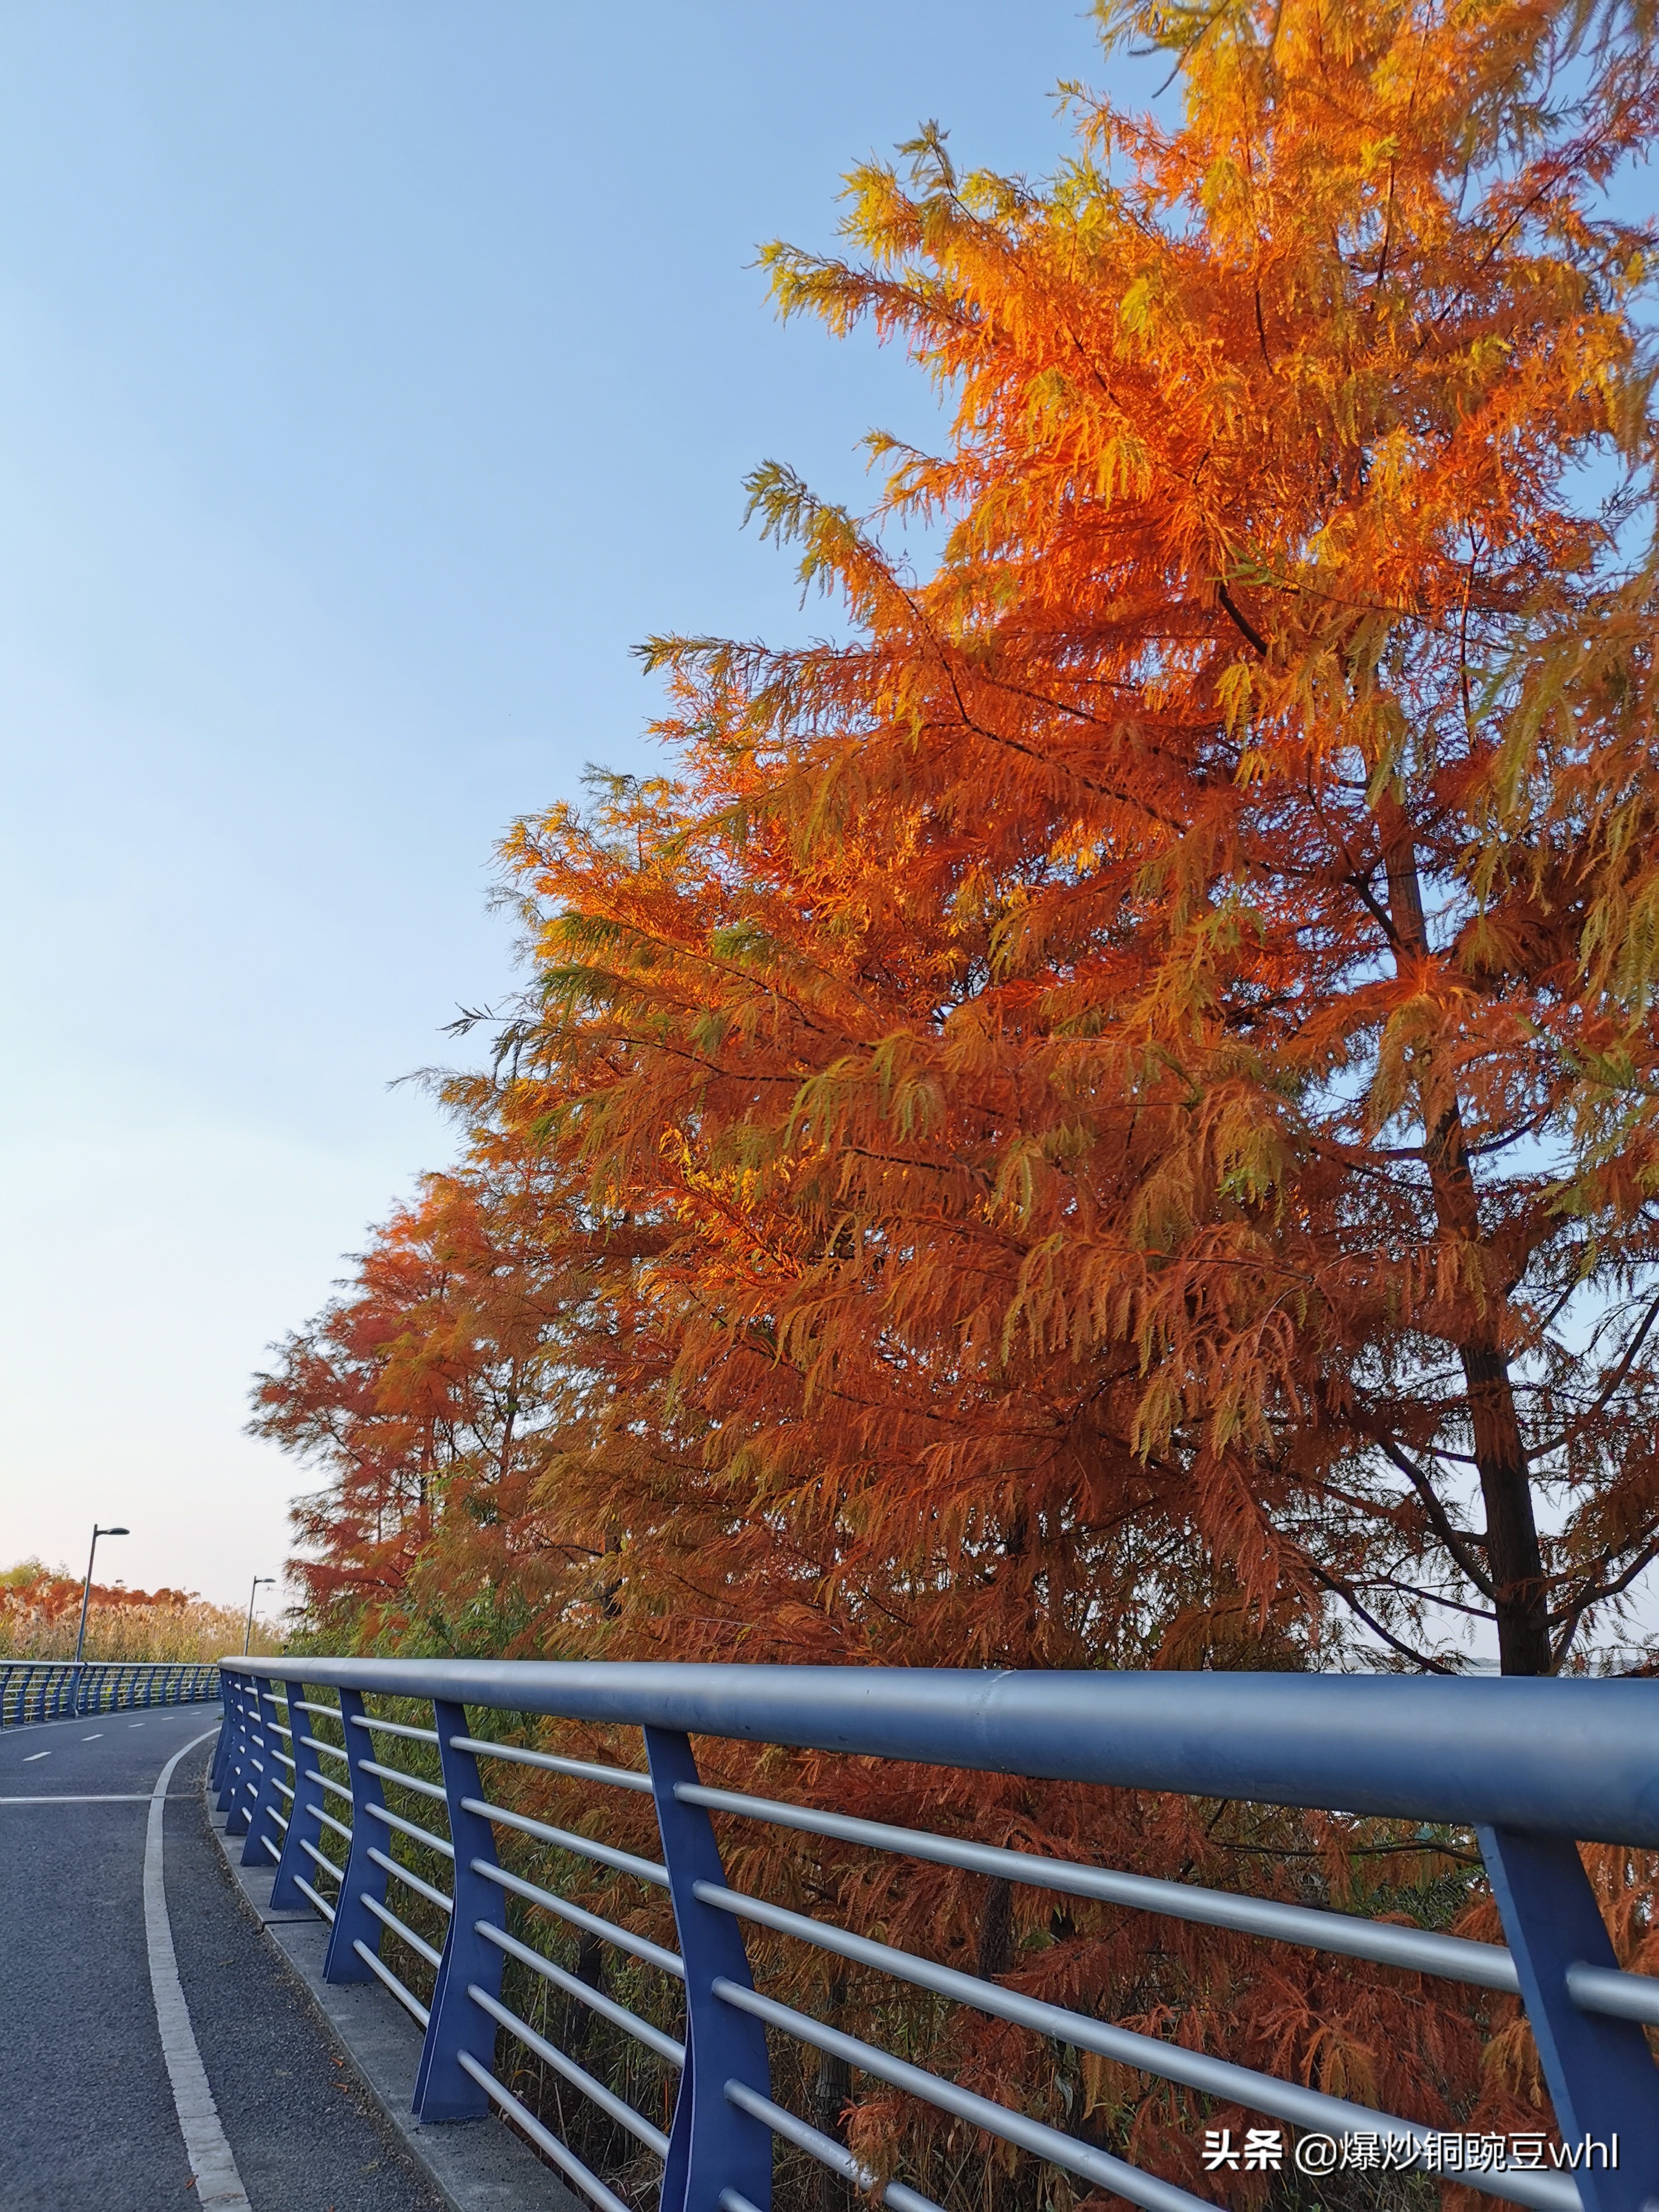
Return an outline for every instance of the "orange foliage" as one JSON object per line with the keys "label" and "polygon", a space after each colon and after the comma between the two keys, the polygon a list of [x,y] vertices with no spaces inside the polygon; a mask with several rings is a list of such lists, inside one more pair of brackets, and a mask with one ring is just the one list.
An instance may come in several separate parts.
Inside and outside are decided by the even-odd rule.
{"label": "orange foliage", "polygon": [[[1060,1664],[1145,1657],[1159,1644],[1168,1589],[1329,1638],[1344,1607],[1370,1651],[1455,1664],[1448,1620],[1487,1613],[1510,1672],[1558,1667],[1653,1557],[1659,1534],[1656,1406],[1655,862],[1650,572],[1627,552],[1650,508],[1643,232],[1607,216],[1600,188],[1652,125],[1647,43],[1622,9],[1225,9],[1185,52],[1185,118],[1168,130],[1080,100],[1077,160],[1048,191],[955,172],[936,134],[916,142],[909,185],[882,167],[854,175],[848,226],[863,263],[772,253],[782,305],[898,338],[957,403],[944,454],[896,453],[872,524],[821,505],[784,469],[757,474],[755,507],[848,611],[847,641],[783,653],[717,641],[663,641],[678,773],[520,826],[506,850],[536,927],[537,991],[508,1037],[513,1079],[456,1103],[568,1162],[627,1255],[675,1416],[605,1436],[548,1495],[630,1493],[665,1449],[712,1637],[758,1617],[823,1653]],[[927,580],[896,568],[875,529],[944,516],[951,533]],[[1581,96],[1538,104],[1576,51]]]}
{"label": "orange foliage", "polygon": [[[240,1649],[246,1623],[234,1610],[207,1604],[195,1592],[164,1588],[150,1592],[94,1583],[91,1587],[85,1650],[88,1659],[154,1661],[217,1657],[228,1649]],[[83,1589],[80,1578],[29,1561],[0,1573],[0,1657],[59,1660],[74,1656]],[[254,1650],[270,1649],[270,1640],[261,1624],[256,1624]]]}
{"label": "orange foliage", "polygon": [[[937,133],[854,175],[846,228],[864,258],[769,256],[785,312],[872,320],[956,401],[939,456],[875,448],[891,463],[868,522],[819,504],[786,470],[753,482],[768,532],[802,543],[802,575],[840,596],[846,641],[790,650],[669,639],[650,649],[676,706],[672,777],[601,780],[587,811],[556,807],[505,847],[533,933],[535,988],[503,1037],[496,1081],[457,1080],[453,1106],[476,1131],[476,1159],[437,1181],[325,1324],[295,1341],[262,1417],[418,1553],[430,1529],[428,1479],[441,1464],[482,1470],[523,1375],[557,1374],[549,1426],[507,1420],[496,1479],[543,1476],[539,1528],[555,1545],[625,1556],[611,1598],[717,1642],[758,1625],[783,1645],[865,1656],[1021,1664],[1198,1656],[1266,1633],[1285,1654],[1381,1650],[1419,1664],[1458,1663],[1448,1630],[1468,1613],[1494,1619],[1504,1666],[1536,1672],[1573,1662],[1659,1547],[1659,781],[1653,769],[1645,230],[1613,219],[1603,188],[1645,142],[1656,91],[1638,19],[1613,4],[1178,9],[1116,19],[1179,50],[1187,91],[1178,125],[1136,121],[1079,95],[1074,161],[1048,188],[957,173]],[[904,574],[881,549],[882,525],[945,518],[950,528],[929,578]]]}
{"label": "orange foliage", "polygon": [[[0,1577],[0,1611],[10,1621],[51,1627],[66,1618],[78,1617],[84,1589],[79,1578],[48,1570],[33,1560]],[[89,1601],[101,1609],[121,1607],[138,1611],[181,1608],[191,1601],[193,1593],[164,1588],[153,1592],[128,1589],[124,1584],[103,1585],[92,1584]]]}
{"label": "orange foliage", "polygon": [[[1659,1545],[1659,773],[1656,769],[1648,229],[1611,215],[1607,187],[1652,132],[1659,93],[1644,8],[1534,0],[1233,0],[1109,10],[1109,31],[1174,49],[1185,89],[1179,123],[1136,119],[1077,92],[1074,157],[1048,185],[957,171],[937,131],[850,179],[846,260],[770,252],[781,307],[901,343],[954,410],[939,454],[872,441],[888,474],[872,516],[828,507],[781,466],[753,478],[753,511],[845,612],[844,636],[799,648],[664,639],[671,770],[520,823],[504,847],[536,970],[491,1073],[447,1084],[469,1151],[378,1239],[349,1291],[262,1381],[258,1423],[328,1474],[300,1523],[320,1634],[512,1652],[1059,1667],[1462,1663],[1458,1623],[1486,1619],[1509,1671],[1649,1662],[1626,1601]],[[1513,2118],[1535,2094],[1514,2051],[1481,2076],[1482,2013],[1431,1984],[1162,1929],[989,1899],[964,1876],[816,1862],[770,1874],[945,1956],[1007,1923],[987,1963],[1029,1985],[1389,2106]],[[862,1769],[833,1784],[859,1810],[1194,1876],[1453,1919],[1471,1905],[1457,1851],[1341,1824],[1157,1805]],[[1097,2069],[1072,2091],[1115,2140],[1168,2167],[1191,2150],[1186,2104]],[[881,536],[921,524],[943,533],[932,574],[908,574]],[[963,2077],[1025,2065],[994,2033],[957,2056]],[[1647,1942],[1646,1875],[1629,1874],[1630,1940]],[[855,2124],[873,2158],[889,2119],[878,2103]]]}

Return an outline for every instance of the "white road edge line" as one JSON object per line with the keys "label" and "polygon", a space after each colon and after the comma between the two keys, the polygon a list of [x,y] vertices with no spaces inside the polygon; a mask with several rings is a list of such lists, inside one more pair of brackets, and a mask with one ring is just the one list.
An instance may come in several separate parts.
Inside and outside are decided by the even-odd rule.
{"label": "white road edge line", "polygon": [[218,1731],[209,1729],[178,1751],[162,1769],[150,1796],[143,1868],[145,1930],[150,1976],[161,2045],[198,2205],[224,2212],[252,2212],[210,2089],[179,1976],[165,1896],[163,1865],[163,1825],[168,1786],[176,1766],[189,1752]]}

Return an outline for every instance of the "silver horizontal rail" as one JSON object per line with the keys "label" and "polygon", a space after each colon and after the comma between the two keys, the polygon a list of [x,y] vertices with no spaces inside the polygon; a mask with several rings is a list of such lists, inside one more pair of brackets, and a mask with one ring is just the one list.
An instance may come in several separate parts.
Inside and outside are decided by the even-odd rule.
{"label": "silver horizontal rail", "polygon": [[304,1778],[315,1783],[324,1790],[343,1798],[349,1802],[352,1802],[352,1792],[349,1786],[324,1775],[315,1769],[306,1769],[304,1772]]}
{"label": "silver horizontal rail", "polygon": [[508,1826],[543,1842],[665,1888],[670,1880],[665,1865],[483,1801],[468,1797],[461,1801],[463,1809]]}
{"label": "silver horizontal rail", "polygon": [[649,1794],[653,1787],[649,1776],[633,1770],[623,1769],[465,1736],[451,1737],[451,1747],[477,1755]]}
{"label": "silver horizontal rail", "polygon": [[351,1726],[373,1733],[383,1733],[428,1743],[435,1747],[439,1744],[439,1735],[435,1730],[380,1719],[367,1715],[352,1715]]}
{"label": "silver horizontal rail", "polygon": [[[1021,1670],[604,1661],[385,1660],[337,1657],[306,1662],[307,1679],[331,1688],[898,1760],[954,1770],[981,1771],[1461,1826],[1489,1825],[1569,1839],[1659,1848],[1659,1795],[1652,1788],[1650,1746],[1659,1685],[1638,1680],[1060,1669]],[[283,1678],[292,1662],[235,1660],[228,1672]]]}
{"label": "silver horizontal rail", "polygon": [[372,1896],[365,1894],[360,1901],[368,1912],[403,1941],[435,1971],[441,1962],[441,1954],[410,1927],[392,1910]]}
{"label": "silver horizontal rail", "polygon": [[660,2158],[666,2157],[669,2137],[569,2057],[475,1983],[468,1984],[467,1996],[491,2018],[511,2033],[623,2128],[628,2130]]}
{"label": "silver horizontal rail", "polygon": [[331,1875],[337,1883],[343,1879],[343,1871],[319,1848],[306,1838],[300,1838],[300,1848],[320,1868]]}
{"label": "silver horizontal rail", "polygon": [[489,1922],[475,1922],[475,1932],[499,1949],[638,2040],[675,2067],[684,2066],[684,2044],[643,2020],[629,2009]]}
{"label": "silver horizontal rail", "polygon": [[364,1814],[452,1859],[454,1856],[453,1844],[433,1832],[392,1812],[384,1806],[367,1803],[361,1808]]}
{"label": "silver horizontal rail", "polygon": [[720,1976],[712,1984],[714,1994],[722,2001],[914,2096],[1144,2208],[1142,2212],[1215,2212],[1210,2202],[994,2101],[963,2089],[886,2051],[846,2034]]}
{"label": "silver horizontal rail", "polygon": [[341,1822],[320,1807],[307,1804],[305,1809],[314,1816],[320,1823],[339,1836],[349,1844],[353,1835],[353,1827]]}
{"label": "silver horizontal rail", "polygon": [[475,1858],[470,1869],[485,1880],[547,1911],[580,1930],[612,1943],[675,1978],[684,1981],[684,1960],[672,1952],[501,1868]]}
{"label": "silver horizontal rail", "polygon": [[752,2117],[824,2166],[848,2179],[864,2196],[892,2207],[892,2212],[944,2212],[935,2202],[897,2180],[883,2183],[842,2145],[787,2110],[736,2080],[729,2080],[722,2086],[726,2101]]}
{"label": "silver horizontal rail", "polygon": [[369,1860],[406,1887],[416,1892],[447,1914],[453,1912],[453,1899],[375,1847],[370,1847],[366,1854]]}
{"label": "silver horizontal rail", "polygon": [[466,2051],[458,2053],[458,2063],[522,2130],[554,2164],[604,2212],[634,2212],[634,2209],[606,2185],[517,2099]]}
{"label": "silver horizontal rail", "polygon": [[[1420,2123],[1386,2115],[1287,2081],[1079,2014],[714,1884],[699,1881],[691,1886],[698,1900],[1010,2022],[1230,2104],[1235,2103],[1308,2130],[1337,2136],[1384,2130],[1406,2136],[1420,2145],[1437,2132]],[[1551,2212],[1579,2212],[1577,2185],[1554,2176],[1517,2172],[1483,2179],[1471,2185],[1521,2203],[1549,2208]],[[1085,2176],[1141,2203],[1120,2182],[1108,2182],[1091,2167]]]}
{"label": "silver horizontal rail", "polygon": [[424,2029],[429,2024],[430,2012],[362,1940],[353,1942],[352,1949],[392,1993]]}
{"label": "silver horizontal rail", "polygon": [[367,1759],[360,1762],[364,1771],[439,1802],[447,1804],[447,1795],[442,1786],[410,1774],[404,1771]]}
{"label": "silver horizontal rail", "polygon": [[1594,1967],[1581,1962],[1568,1966],[1565,1978],[1569,1996],[1580,2010],[1659,2026],[1659,1978],[1630,1972]]}
{"label": "silver horizontal rail", "polygon": [[680,1783],[673,1790],[677,1800],[778,1826],[1070,1894],[1513,1993],[1520,1989],[1514,1961],[1506,1948],[1341,1914],[1039,1856],[707,1787]]}

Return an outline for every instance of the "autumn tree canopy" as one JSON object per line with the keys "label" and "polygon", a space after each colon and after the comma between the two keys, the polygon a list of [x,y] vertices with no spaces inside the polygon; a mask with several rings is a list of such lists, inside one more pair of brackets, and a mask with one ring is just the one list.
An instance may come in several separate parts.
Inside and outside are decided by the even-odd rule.
{"label": "autumn tree canopy", "polygon": [[[501,1031],[495,1073],[450,1085],[471,1152],[378,1243],[359,1287],[263,1383],[263,1425],[319,1458],[331,1485],[307,1524],[325,1570],[398,1550],[393,1591],[496,1497],[501,1577],[536,1569],[526,1636],[596,1648],[981,1664],[1461,1664],[1462,1623],[1491,1622],[1506,1671],[1643,1661],[1638,1578],[1659,1552],[1659,766],[1655,749],[1651,225],[1623,213],[1659,100],[1647,6],[1535,0],[1109,7],[1106,43],[1167,49],[1181,108],[1164,122],[1074,88],[1075,151],[1047,184],[958,171],[939,130],[849,179],[843,258],[769,251],[781,309],[900,343],[946,403],[939,452],[872,438],[881,489],[866,516],[824,503],[781,465],[756,472],[752,511],[842,612],[836,639],[795,647],[670,636],[646,653],[669,685],[665,772],[520,823],[503,850],[529,930],[532,987]],[[924,576],[884,550],[921,523],[941,549]]]}

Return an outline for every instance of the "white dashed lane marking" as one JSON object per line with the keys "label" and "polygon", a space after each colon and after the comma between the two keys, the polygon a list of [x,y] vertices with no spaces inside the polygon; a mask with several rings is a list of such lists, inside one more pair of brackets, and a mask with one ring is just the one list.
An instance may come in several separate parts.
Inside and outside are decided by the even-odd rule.
{"label": "white dashed lane marking", "polygon": [[23,1763],[33,1763],[38,1760],[51,1756],[50,1751],[44,1751],[40,1753],[27,1755]]}
{"label": "white dashed lane marking", "polygon": [[82,1742],[88,1742],[100,1740],[102,1732],[96,1732],[93,1735],[82,1738]]}

